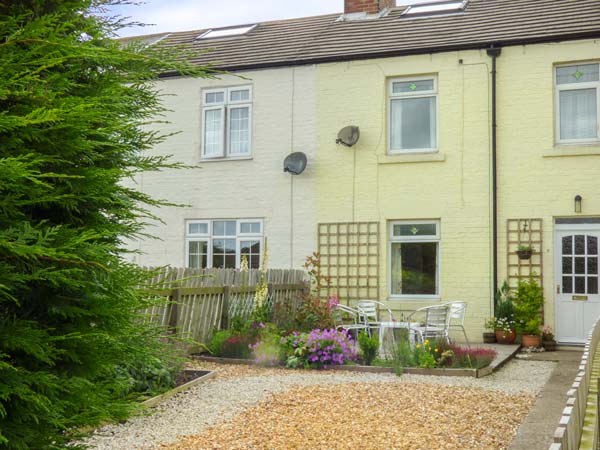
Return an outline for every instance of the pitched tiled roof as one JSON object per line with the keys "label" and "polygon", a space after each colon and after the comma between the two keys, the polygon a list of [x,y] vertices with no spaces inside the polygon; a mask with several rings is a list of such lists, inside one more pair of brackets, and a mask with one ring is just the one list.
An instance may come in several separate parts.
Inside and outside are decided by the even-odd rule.
{"label": "pitched tiled roof", "polygon": [[260,23],[247,34],[233,37],[196,40],[207,29],[166,34],[156,45],[179,46],[192,51],[192,62],[198,64],[212,63],[220,69],[237,70],[368,58],[480,48],[494,45],[515,45],[594,37],[600,37],[600,0],[470,0],[463,12],[425,17],[402,16],[405,7],[394,8],[384,17],[372,20],[350,21],[339,21],[340,14],[336,14]]}

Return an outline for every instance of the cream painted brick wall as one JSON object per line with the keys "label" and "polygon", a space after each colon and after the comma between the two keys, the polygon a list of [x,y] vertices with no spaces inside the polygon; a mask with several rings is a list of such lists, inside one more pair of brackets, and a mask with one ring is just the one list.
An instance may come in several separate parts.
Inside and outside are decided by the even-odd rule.
{"label": "cream painted brick wall", "polygon": [[[425,219],[441,219],[441,298],[437,303],[452,300],[468,301],[468,331],[471,339],[480,341],[483,322],[491,313],[490,214],[489,158],[490,154],[489,133],[488,57],[483,52],[468,52],[425,55],[322,65],[318,67],[318,93],[317,222],[355,221],[379,221],[381,233],[380,280],[380,299],[387,300],[389,292],[388,260],[389,256],[388,223],[392,220]],[[445,157],[444,161],[385,163],[387,148],[387,115],[386,82],[389,78],[436,73],[439,83],[439,153]],[[359,125],[362,139],[351,150],[334,144],[336,131],[348,124]],[[394,310],[412,310],[432,303],[413,299],[401,300],[389,299],[388,304]]]}
{"label": "cream painted brick wall", "polygon": [[[190,206],[179,208],[162,208],[154,212],[166,223],[156,223],[148,230],[161,240],[145,240],[137,244],[143,253],[136,261],[142,265],[185,266],[185,219],[245,218],[264,218],[264,230],[269,244],[270,268],[300,267],[305,256],[314,251],[314,191],[316,136],[315,66],[247,72],[239,74],[247,79],[229,76],[214,80],[183,78],[169,78],[160,82],[160,89],[165,94],[164,101],[171,112],[165,117],[172,124],[162,126],[161,131],[168,132],[181,131],[153,150],[158,154],[173,154],[175,160],[191,165],[199,165],[201,169],[169,170],[155,174],[145,174],[138,182],[138,188],[154,196]],[[252,84],[253,92],[252,131],[252,160],[201,162],[201,92],[202,88],[243,85]],[[304,173],[294,177],[294,211],[293,262],[290,253],[290,186],[293,176],[283,172],[283,158],[292,151],[304,151],[308,157],[308,167]]]}
{"label": "cream painted brick wall", "polygon": [[[600,145],[572,147],[555,145],[554,128],[555,97],[553,73],[555,64],[594,60],[600,60],[600,40],[587,40],[540,45],[505,48],[498,62],[498,83],[499,109],[498,124],[499,164],[498,171],[499,177],[500,269],[502,278],[506,273],[506,233],[506,218],[543,218],[543,233],[544,270],[545,322],[556,327],[556,319],[554,313],[555,271],[554,254],[554,221],[556,217],[600,216]],[[583,198],[583,210],[581,214],[574,214],[574,196],[580,194]],[[589,153],[577,156],[546,156],[560,153]]]}

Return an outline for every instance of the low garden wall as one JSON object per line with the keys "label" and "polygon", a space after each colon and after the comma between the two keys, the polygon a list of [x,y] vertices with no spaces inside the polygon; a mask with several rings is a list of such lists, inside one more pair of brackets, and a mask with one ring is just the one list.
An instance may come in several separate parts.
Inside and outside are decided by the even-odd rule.
{"label": "low garden wall", "polygon": [[[567,393],[567,399],[563,414],[555,431],[552,444],[549,450],[575,450],[581,448],[597,449],[598,441],[598,408],[597,387],[600,380],[598,369],[600,362],[598,344],[600,340],[600,318],[590,330],[576,377],[571,387]],[[585,435],[583,441],[584,429],[585,424]]]}

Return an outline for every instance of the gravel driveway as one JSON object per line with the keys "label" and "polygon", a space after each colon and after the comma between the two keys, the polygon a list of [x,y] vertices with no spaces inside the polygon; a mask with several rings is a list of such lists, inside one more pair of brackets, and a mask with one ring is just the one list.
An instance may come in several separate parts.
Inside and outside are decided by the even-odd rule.
{"label": "gravel driveway", "polygon": [[[91,448],[113,450],[171,448],[350,448],[362,442],[327,442],[328,436],[353,435],[360,440],[360,436],[344,428],[348,417],[356,416],[354,428],[372,429],[376,423],[383,440],[370,440],[374,449],[403,444],[401,448],[433,448],[421,441],[425,447],[410,447],[406,442],[414,442],[416,429],[424,436],[439,436],[444,448],[503,448],[507,445],[555,366],[555,362],[513,361],[497,372],[482,379],[426,376],[338,372],[310,372],[198,363],[199,368],[218,371],[218,376],[175,396],[145,414],[134,417],[124,424],[110,425],[97,430],[86,442]],[[331,405],[340,405],[347,414],[329,414],[327,420],[314,416],[315,412],[331,410]],[[313,433],[316,440],[309,445],[304,434],[298,431],[319,424],[320,431]],[[400,412],[406,420],[403,427],[393,415]],[[461,432],[448,434],[445,423]],[[277,444],[277,430],[283,432],[281,439],[286,444]],[[369,423],[375,414],[379,415],[378,421]],[[362,410],[360,418],[351,411]],[[441,418],[430,412],[440,410]],[[313,417],[307,424],[303,417]],[[334,417],[340,417],[339,423],[335,424]]]}

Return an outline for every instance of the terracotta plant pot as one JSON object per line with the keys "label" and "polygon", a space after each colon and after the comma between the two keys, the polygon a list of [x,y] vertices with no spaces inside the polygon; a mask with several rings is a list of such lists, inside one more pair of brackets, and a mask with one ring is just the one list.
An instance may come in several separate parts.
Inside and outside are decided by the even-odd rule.
{"label": "terracotta plant pot", "polygon": [[524,347],[532,347],[539,348],[541,345],[541,336],[539,335],[529,335],[523,334],[521,337],[521,345]]}
{"label": "terracotta plant pot", "polygon": [[495,334],[497,343],[501,344],[505,344],[509,345],[514,343],[516,339],[516,334],[515,330],[506,331],[502,330],[495,330]]}
{"label": "terracotta plant pot", "polygon": [[496,337],[495,332],[484,332],[483,335],[483,342],[486,343],[496,343]]}

